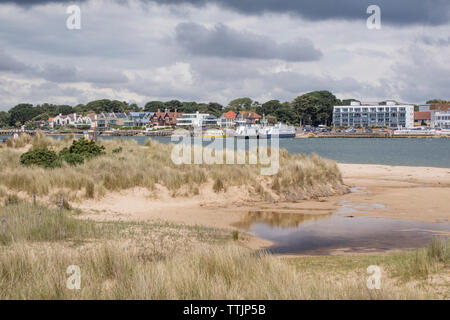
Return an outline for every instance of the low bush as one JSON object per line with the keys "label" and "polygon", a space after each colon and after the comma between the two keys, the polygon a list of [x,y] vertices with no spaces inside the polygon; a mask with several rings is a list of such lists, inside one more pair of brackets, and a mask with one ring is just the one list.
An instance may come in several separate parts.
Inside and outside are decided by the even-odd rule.
{"label": "low bush", "polygon": [[20,158],[20,162],[24,165],[36,165],[41,166],[47,168],[53,168],[59,166],[59,157],[54,151],[46,149],[36,149],[23,153]]}
{"label": "low bush", "polygon": [[105,147],[101,145],[97,145],[94,141],[90,140],[86,140],[85,138],[81,138],[77,140],[74,140],[72,144],[69,149],[69,153],[73,154],[77,154],[82,156],[86,158],[90,158],[105,154]]}

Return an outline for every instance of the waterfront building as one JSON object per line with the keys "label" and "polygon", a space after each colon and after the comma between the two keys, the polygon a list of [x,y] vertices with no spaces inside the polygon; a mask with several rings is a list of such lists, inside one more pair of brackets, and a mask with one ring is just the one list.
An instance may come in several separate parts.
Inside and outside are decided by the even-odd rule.
{"label": "waterfront building", "polygon": [[210,126],[214,126],[218,124],[218,119],[214,116],[209,114],[201,113],[197,112],[195,113],[188,113],[184,114],[177,118],[177,124],[176,122],[177,127],[197,127]]}
{"label": "waterfront building", "polygon": [[414,112],[414,127],[421,126],[421,127],[425,126],[426,127],[430,127],[431,123],[431,112],[429,111],[422,111],[420,112]]}
{"label": "waterfront building", "polygon": [[150,121],[153,126],[175,126],[177,123],[177,119],[181,116],[184,114],[178,112],[176,108],[173,112],[167,109],[165,109],[162,113],[159,108],[150,118]]}
{"label": "waterfront building", "polygon": [[431,112],[431,125],[433,128],[450,129],[450,109],[445,109],[447,110],[443,110],[435,111]]}
{"label": "waterfront building", "polygon": [[154,114],[154,112],[130,112],[129,114],[129,118],[133,121],[134,125],[132,126],[146,126],[151,123],[150,119]]}
{"label": "waterfront building", "polygon": [[56,126],[66,127],[69,126],[80,127],[87,126],[91,127],[92,125],[92,120],[89,116],[84,116],[74,113],[66,115],[64,115],[60,114],[54,117],[50,117],[48,121],[49,126],[53,128]]}
{"label": "waterfront building", "polygon": [[130,119],[126,113],[101,113],[97,118],[97,126],[98,130],[102,130],[118,128],[123,127],[130,127],[134,125],[134,122]]}
{"label": "waterfront building", "polygon": [[227,128],[235,126],[235,121],[237,114],[233,111],[229,111],[223,114],[222,115],[218,120],[218,125],[221,127],[225,127]]}
{"label": "waterfront building", "polygon": [[392,129],[401,128],[412,128],[414,125],[414,105],[401,105],[397,104],[393,101],[387,101],[385,105],[366,105],[356,101],[352,101],[350,106],[335,106],[333,112],[333,123],[334,127],[383,127],[385,126]]}
{"label": "waterfront building", "polygon": [[246,126],[256,124],[262,117],[258,114],[254,112],[250,111],[240,111],[237,115],[235,119],[235,122],[236,126]]}

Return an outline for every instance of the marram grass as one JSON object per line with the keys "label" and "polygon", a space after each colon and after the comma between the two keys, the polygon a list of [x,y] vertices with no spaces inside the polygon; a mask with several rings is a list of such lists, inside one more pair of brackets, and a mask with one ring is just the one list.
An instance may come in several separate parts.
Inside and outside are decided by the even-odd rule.
{"label": "marram grass", "polygon": [[[46,169],[34,166],[27,167],[20,164],[19,159],[22,152],[13,148],[0,148],[0,187],[16,192],[36,193],[40,196],[64,193],[69,200],[101,197],[107,193],[137,187],[142,187],[152,190],[158,185],[165,187],[174,195],[182,188],[188,189],[183,194],[196,195],[201,186],[212,181],[214,192],[226,191],[229,186],[246,186],[253,194],[268,198],[274,195],[282,200],[296,200],[334,195],[345,191],[340,171],[334,161],[324,159],[314,154],[310,156],[289,154],[286,150],[280,150],[280,170],[275,176],[260,176],[260,165],[175,165],[170,158],[173,145],[166,145],[150,140],[143,146],[137,145],[135,141],[128,141],[116,139],[111,141],[100,141],[106,148],[107,154],[88,160],[77,166],[64,165],[60,168]],[[47,147],[57,152],[70,144],[72,140],[53,141],[41,135],[37,135],[31,140],[33,148]],[[121,152],[111,152],[120,148]]]}

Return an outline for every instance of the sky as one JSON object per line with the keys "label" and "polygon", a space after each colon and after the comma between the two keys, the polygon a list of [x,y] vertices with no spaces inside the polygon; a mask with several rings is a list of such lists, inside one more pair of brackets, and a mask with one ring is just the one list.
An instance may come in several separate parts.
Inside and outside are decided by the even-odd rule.
{"label": "sky", "polygon": [[[49,103],[74,105],[104,98],[125,101],[143,106],[150,100],[172,100],[227,103],[237,97],[249,97],[262,103],[269,100],[291,101],[299,95],[316,90],[330,90],[340,99],[351,98],[371,102],[393,99],[401,102],[421,104],[432,98],[450,99],[450,1],[446,0],[218,0],[98,0],[73,1],[0,0],[0,110],[7,110],[19,103]],[[378,5],[381,11],[381,29],[368,29],[366,22],[371,15],[367,13],[368,5]],[[74,4],[80,7],[81,29],[68,29],[66,23],[69,16],[67,8]]]}

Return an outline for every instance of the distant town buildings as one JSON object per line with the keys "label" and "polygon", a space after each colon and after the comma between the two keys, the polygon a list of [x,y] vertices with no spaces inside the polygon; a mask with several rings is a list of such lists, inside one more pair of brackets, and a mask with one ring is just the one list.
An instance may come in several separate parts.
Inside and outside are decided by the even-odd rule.
{"label": "distant town buildings", "polygon": [[335,106],[333,110],[333,123],[335,127],[387,127],[392,129],[401,128],[412,128],[414,125],[414,105],[399,105],[392,101],[387,101],[385,105],[366,105],[356,101],[352,101],[350,106]]}
{"label": "distant town buildings", "polygon": [[238,113],[231,111],[226,112],[219,118],[213,115],[206,113],[180,113],[175,109],[173,112],[167,109],[163,111],[159,109],[155,112],[108,113],[81,115],[75,113],[66,115],[59,114],[58,116],[50,117],[47,121],[43,121],[42,126],[47,125],[53,128],[61,128],[68,127],[88,129],[95,128],[100,131],[130,127],[164,127],[168,126],[173,127],[212,127],[216,126],[221,127],[233,127],[243,125],[249,125],[257,123],[262,117],[256,113],[251,111],[241,111]]}
{"label": "distant town buildings", "polygon": [[[419,106],[419,112],[416,111],[417,121],[415,117],[415,124],[421,122],[422,122],[422,126],[430,127],[433,128],[450,129],[450,104],[432,104],[430,105],[423,105]],[[428,121],[421,121],[423,116],[424,117],[426,113],[429,115]]]}

